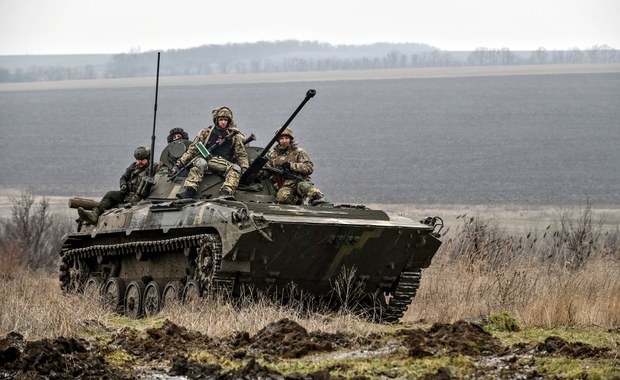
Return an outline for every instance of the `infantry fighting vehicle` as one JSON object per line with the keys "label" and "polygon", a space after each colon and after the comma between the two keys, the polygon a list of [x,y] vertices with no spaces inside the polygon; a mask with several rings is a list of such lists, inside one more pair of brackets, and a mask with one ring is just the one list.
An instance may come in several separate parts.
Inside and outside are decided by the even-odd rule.
{"label": "infantry fighting vehicle", "polygon": [[[160,160],[165,166],[155,174],[144,200],[136,204],[109,210],[100,216],[95,226],[78,221],[77,231],[66,235],[61,252],[60,280],[63,290],[100,293],[118,312],[134,317],[154,315],[171,300],[186,300],[210,294],[226,294],[235,297],[249,291],[276,294],[280,300],[292,297],[291,289],[331,305],[355,302],[372,319],[388,322],[397,321],[403,314],[415,295],[423,268],[427,268],[440,245],[439,236],[443,223],[439,217],[429,217],[419,222],[356,204],[283,205],[275,202],[275,190],[270,180],[256,174],[266,170],[266,154],[277,138],[315,92],[309,89],[303,101],[265,148],[247,146],[251,166],[244,174],[234,200],[220,199],[217,194],[223,180],[219,175],[205,175],[195,199],[176,199],[175,195],[183,186],[184,176],[172,177],[168,170],[185,150],[187,142],[173,142],[163,150]],[[356,294],[355,300],[347,299],[347,292]]]}

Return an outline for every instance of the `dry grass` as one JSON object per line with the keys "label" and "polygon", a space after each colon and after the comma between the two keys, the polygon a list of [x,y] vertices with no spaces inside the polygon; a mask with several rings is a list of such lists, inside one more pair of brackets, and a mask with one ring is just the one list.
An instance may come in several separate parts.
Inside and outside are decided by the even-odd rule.
{"label": "dry grass", "polygon": [[0,336],[4,336],[9,332],[14,331],[19,333],[29,340],[74,335],[83,325],[84,321],[93,320],[103,323],[112,314],[95,301],[76,295],[62,295],[57,279],[41,274],[25,270],[15,272],[10,276],[4,276],[0,278],[0,311]]}
{"label": "dry grass", "polygon": [[285,318],[294,321],[309,331],[319,330],[330,333],[343,332],[364,336],[372,332],[378,331],[378,326],[346,313],[325,315],[319,314],[308,314],[301,311],[279,305],[265,298],[261,298],[257,301],[244,301],[236,306],[222,299],[200,299],[189,305],[177,303],[168,306],[160,313],[160,317],[169,319],[175,323],[194,330],[216,337],[230,336],[233,332],[244,331],[254,334],[268,324]]}
{"label": "dry grass", "polygon": [[[576,217],[566,214],[555,225],[525,233],[513,232],[508,233],[479,218],[456,216],[461,226],[453,227],[443,238],[444,243],[429,268],[423,272],[422,282],[416,298],[401,322],[452,322],[463,319],[484,318],[495,313],[505,312],[514,317],[521,326],[546,328],[562,326],[615,328],[620,326],[620,235],[618,227],[594,221],[591,209],[587,207]],[[61,292],[57,279],[41,271],[36,272],[23,265],[24,253],[20,251],[20,245],[15,243],[0,247],[0,337],[11,331],[19,332],[29,340],[73,335],[84,327],[84,322],[93,320],[106,324],[113,315],[100,300],[90,295],[66,295]],[[238,331],[256,332],[269,323],[285,318],[295,321],[310,331],[345,332],[363,336],[380,330],[380,326],[366,322],[348,313],[334,314],[306,313],[302,301],[287,308],[264,298],[256,300],[244,300],[233,303],[218,299],[201,299],[190,305],[171,304],[153,320],[167,318],[180,325],[217,337],[227,336]]]}
{"label": "dry grass", "polygon": [[465,218],[464,224],[453,234],[454,238],[447,238],[429,268],[423,272],[422,282],[416,298],[404,317],[402,321],[453,322],[461,319],[482,318],[496,312],[507,312],[515,317],[521,325],[541,327],[572,326],[598,326],[612,328],[620,325],[620,249],[618,245],[618,229],[607,230],[599,228],[600,224],[592,222],[591,210],[587,206],[580,216],[574,219],[563,218],[555,227],[549,226],[542,231],[529,232],[523,236],[509,235],[485,222],[475,218]]}
{"label": "dry grass", "polygon": [[[106,308],[102,300],[91,295],[67,295],[62,293],[57,280],[44,275],[26,271],[22,271],[11,277],[6,276],[1,279],[0,294],[0,307],[3,311],[0,320],[0,338],[12,331],[19,332],[28,340],[74,335],[85,326],[85,321],[96,321],[105,325],[114,314]],[[326,316],[315,314],[311,316],[302,317],[299,311],[275,304],[267,299],[260,299],[254,302],[246,301],[237,306],[220,298],[213,299],[203,298],[188,304],[175,303],[168,305],[156,318],[170,320],[189,329],[199,331],[214,337],[226,337],[238,331],[246,331],[253,334],[269,323],[285,318],[295,321],[309,331],[320,330],[327,332],[347,332],[358,335],[365,335],[378,330],[377,326],[347,314]]]}

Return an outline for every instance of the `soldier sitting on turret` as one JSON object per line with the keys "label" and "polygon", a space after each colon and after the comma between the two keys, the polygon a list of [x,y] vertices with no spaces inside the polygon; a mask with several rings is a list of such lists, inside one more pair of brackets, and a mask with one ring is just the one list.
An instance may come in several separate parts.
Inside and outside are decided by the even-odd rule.
{"label": "soldier sitting on turret", "polygon": [[[240,178],[249,165],[248,155],[243,142],[244,138],[242,134],[233,132],[238,132],[233,119],[233,114],[229,107],[221,106],[212,111],[214,125],[201,130],[188,148],[171,170],[171,175],[174,175],[193,160],[193,165],[184,184],[185,190],[176,194],[177,198],[194,198],[206,171],[223,173],[225,178],[220,190],[220,197],[224,199],[234,199],[234,194],[238,186]],[[210,150],[211,157],[208,161],[202,157],[198,147],[198,142]]]}
{"label": "soldier sitting on turret", "polygon": [[[305,205],[325,203],[322,192],[311,182],[310,176],[313,172],[314,168],[313,163],[308,155],[294,140],[293,134],[291,128],[285,128],[278,138],[278,144],[267,154],[268,166],[283,170],[283,174],[273,173],[271,177],[278,192],[276,196],[276,202],[287,204],[294,204],[298,203],[301,197],[301,203]],[[286,173],[292,174],[287,177]]]}
{"label": "soldier sitting on turret", "polygon": [[81,219],[90,224],[96,224],[100,215],[106,210],[117,207],[122,203],[138,203],[141,199],[137,192],[144,177],[148,175],[150,152],[150,148],[143,146],[139,146],[134,152],[135,162],[128,167],[120,179],[120,190],[108,191],[104,196],[96,207],[90,211],[80,207],[77,210]]}
{"label": "soldier sitting on turret", "polygon": [[181,139],[188,140],[189,140],[189,136],[187,132],[182,128],[178,127],[174,127],[176,128],[172,128],[169,132],[169,134],[167,137],[167,142],[170,143],[174,141],[181,140]]}

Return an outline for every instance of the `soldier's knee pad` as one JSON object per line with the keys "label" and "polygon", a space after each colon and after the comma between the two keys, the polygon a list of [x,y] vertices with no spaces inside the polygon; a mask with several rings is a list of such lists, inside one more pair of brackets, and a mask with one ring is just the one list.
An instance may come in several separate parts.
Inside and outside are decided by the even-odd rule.
{"label": "soldier's knee pad", "polygon": [[296,202],[296,198],[292,191],[292,189],[285,187],[284,187],[277,192],[276,197],[276,202],[284,204],[293,204]]}
{"label": "soldier's knee pad", "polygon": [[239,165],[235,164],[234,164],[228,169],[233,171],[240,175],[241,173],[241,167]]}
{"label": "soldier's knee pad", "polygon": [[311,191],[313,188],[313,184],[309,182],[303,181],[302,181],[297,184],[297,188],[296,189],[299,194],[303,196],[306,196],[310,190]]}
{"label": "soldier's knee pad", "polygon": [[198,158],[196,159],[195,159],[193,164],[194,166],[195,167],[200,170],[203,171],[207,168],[208,164],[208,162],[203,158]]}

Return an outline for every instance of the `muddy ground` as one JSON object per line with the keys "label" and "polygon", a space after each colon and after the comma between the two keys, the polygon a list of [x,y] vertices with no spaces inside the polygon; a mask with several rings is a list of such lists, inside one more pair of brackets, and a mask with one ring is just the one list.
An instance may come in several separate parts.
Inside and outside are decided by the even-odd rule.
{"label": "muddy ground", "polygon": [[[617,359],[617,351],[606,347],[593,347],[583,343],[570,343],[558,337],[550,336],[542,343],[522,343],[507,347],[477,324],[462,321],[451,324],[436,324],[429,328],[398,328],[386,333],[364,337],[308,331],[294,321],[283,319],[266,326],[252,336],[245,332],[238,332],[224,339],[215,339],[165,320],[162,327],[140,331],[129,328],[112,330],[93,322],[86,322],[87,328],[101,332],[99,339],[59,338],[54,340],[26,341],[19,334],[11,333],[0,340],[0,379],[101,379],[345,379],[411,378],[411,372],[399,370],[398,365],[431,358],[462,357],[469,359],[459,373],[447,366],[436,367],[413,377],[423,379],[442,379],[463,378],[485,378],[524,379],[562,378],[539,370],[539,360],[548,357],[597,360]],[[307,370],[279,372],[276,368],[280,363],[300,361],[304,359],[315,358],[306,363]],[[385,363],[394,362],[394,368],[370,370],[362,366],[357,371],[354,363],[367,362],[379,358]],[[578,378],[589,378],[586,373]],[[296,368],[293,363],[287,368]]]}

